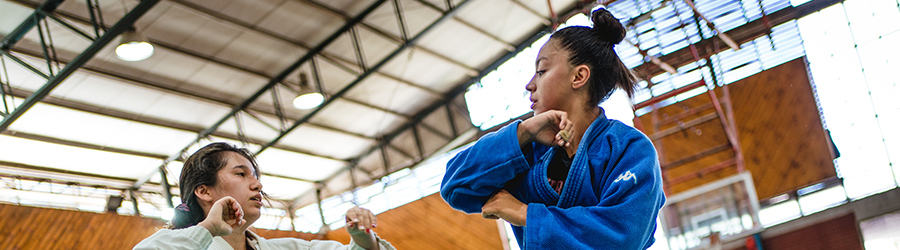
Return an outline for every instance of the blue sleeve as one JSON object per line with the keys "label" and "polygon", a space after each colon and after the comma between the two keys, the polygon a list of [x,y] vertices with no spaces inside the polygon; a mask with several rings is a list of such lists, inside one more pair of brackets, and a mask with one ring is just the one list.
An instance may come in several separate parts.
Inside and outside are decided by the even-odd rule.
{"label": "blue sleeve", "polygon": [[453,208],[469,213],[480,213],[483,205],[492,195],[520,173],[528,171],[530,166],[518,143],[517,130],[520,121],[516,121],[496,131],[488,134],[479,139],[473,146],[459,153],[447,163],[446,172],[442,180],[440,193],[444,200]]}
{"label": "blue sleeve", "polygon": [[[536,203],[529,203],[524,237],[526,249],[645,249],[653,243],[657,214],[665,201],[657,156],[654,148],[649,140],[641,134],[628,142],[614,143],[611,151],[623,153],[609,156],[610,162],[605,164],[591,158],[591,164],[604,173],[597,178],[605,178],[599,201],[596,206],[583,206],[563,208]],[[616,149],[616,144],[621,144],[622,149]]]}

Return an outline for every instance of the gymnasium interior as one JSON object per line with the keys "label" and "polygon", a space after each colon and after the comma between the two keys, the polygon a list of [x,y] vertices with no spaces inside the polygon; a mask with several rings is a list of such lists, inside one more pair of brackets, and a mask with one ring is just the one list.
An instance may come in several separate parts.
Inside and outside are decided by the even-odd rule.
{"label": "gymnasium interior", "polygon": [[613,49],[640,81],[632,98],[620,90],[601,104],[606,116],[641,130],[653,143],[658,155],[667,202],[659,214],[652,250],[717,249],[837,249],[900,250],[900,81],[894,74],[900,67],[900,2],[896,0],[245,0],[0,0],[0,249],[129,249],[168,224],[181,200],[178,184],[185,158],[209,143],[224,142],[246,148],[257,157],[267,201],[252,231],[265,238],[350,241],[343,214],[354,205],[370,209],[378,218],[377,234],[398,249],[520,249],[509,223],[452,209],[438,194],[448,161],[483,136],[513,121],[533,117],[526,85],[535,73],[535,56],[554,30],[570,26],[591,26],[590,11],[605,7],[626,27],[626,38]]}

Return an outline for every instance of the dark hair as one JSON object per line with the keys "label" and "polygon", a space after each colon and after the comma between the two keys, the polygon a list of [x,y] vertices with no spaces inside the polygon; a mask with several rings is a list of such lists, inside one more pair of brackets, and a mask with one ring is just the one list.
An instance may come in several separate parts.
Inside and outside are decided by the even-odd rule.
{"label": "dark hair", "polygon": [[593,28],[581,26],[570,26],[557,31],[552,34],[550,40],[555,40],[570,53],[569,62],[573,65],[587,65],[590,69],[590,77],[588,81],[590,97],[588,104],[595,106],[608,98],[616,87],[622,88],[630,98],[633,94],[637,79],[630,69],[625,66],[612,47],[624,39],[626,31],[622,24],[606,9],[601,8],[592,13]]}
{"label": "dark hair", "polygon": [[187,211],[180,209],[175,209],[175,214],[170,223],[170,229],[180,229],[195,225],[204,220],[205,216],[202,208],[194,193],[195,189],[202,185],[212,187],[217,184],[218,177],[217,172],[226,165],[227,161],[226,152],[235,152],[248,159],[251,163],[254,170],[259,178],[260,172],[254,156],[246,149],[233,146],[227,143],[217,142],[205,146],[197,151],[189,157],[184,163],[179,182],[179,185],[182,203],[188,207]]}

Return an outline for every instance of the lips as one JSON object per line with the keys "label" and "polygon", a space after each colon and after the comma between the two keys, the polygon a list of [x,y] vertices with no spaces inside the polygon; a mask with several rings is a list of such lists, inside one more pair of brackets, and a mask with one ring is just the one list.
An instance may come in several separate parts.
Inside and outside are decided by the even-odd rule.
{"label": "lips", "polygon": [[250,200],[255,202],[259,204],[261,207],[262,203],[262,198],[261,194],[258,194],[250,198]]}

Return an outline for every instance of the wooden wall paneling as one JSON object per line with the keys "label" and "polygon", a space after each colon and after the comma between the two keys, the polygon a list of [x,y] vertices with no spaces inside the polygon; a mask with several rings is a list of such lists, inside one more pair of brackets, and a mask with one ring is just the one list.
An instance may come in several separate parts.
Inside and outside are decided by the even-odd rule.
{"label": "wooden wall paneling", "polygon": [[325,236],[312,233],[298,232],[293,231],[273,230],[269,230],[257,228],[250,229],[255,233],[261,237],[268,239],[283,238],[296,238],[303,239],[308,241],[325,239]]}
{"label": "wooden wall paneling", "polygon": [[816,183],[829,178],[836,177],[830,143],[826,138],[808,76],[806,58],[799,58],[734,83],[730,88],[734,104],[735,118],[743,150],[746,167],[751,170],[759,198],[763,199]]}
{"label": "wooden wall paneling", "polygon": [[[745,169],[752,173],[758,197],[763,199],[819,182],[836,176],[829,143],[826,139],[808,77],[805,59],[799,58],[733,83],[729,85],[735,121],[744,159]],[[713,119],[654,141],[660,152],[662,165],[690,156],[704,150],[728,143],[719,119]],[[702,94],[683,101],[658,109],[656,119],[661,121],[692,112],[697,113],[678,119],[683,122],[714,113],[713,109],[709,108],[710,98],[708,94]],[[664,169],[663,173],[668,180],[692,173],[732,157],[734,153],[730,148],[672,168]],[[738,173],[733,165],[678,184],[668,186],[668,196]],[[677,121],[658,127],[653,127],[652,112],[638,117],[649,134],[678,126]],[[716,92],[721,101],[723,96],[722,89],[717,87]]]}
{"label": "wooden wall paneling", "polygon": [[[685,128],[679,131],[654,140],[657,150],[661,152],[660,157],[660,163],[667,181],[687,175],[698,173],[706,168],[727,160],[734,158],[734,152],[729,145],[726,133],[717,117],[710,98],[708,94],[704,93],[688,99],[656,110],[656,118],[658,126],[654,126],[654,120],[651,113],[639,117],[646,129],[658,135],[662,131]],[[674,184],[667,183],[669,195],[675,194],[737,173],[735,165],[731,164],[721,169],[705,173],[683,182]],[[714,153],[688,161],[684,161],[675,167],[671,164],[707,150],[716,148],[722,149]],[[693,121],[700,121],[704,117],[708,118],[703,122],[692,126],[686,126]],[[722,101],[721,89],[716,89],[718,97]]]}
{"label": "wooden wall paneling", "polygon": [[[864,248],[858,225],[853,212],[845,215],[786,233],[776,236],[762,239],[763,249],[770,250],[863,250]],[[732,250],[745,250],[747,247],[741,247]]]}
{"label": "wooden wall paneling", "polygon": [[[57,209],[0,204],[0,249],[130,249],[139,242],[165,226],[165,221],[157,219]],[[479,215],[468,215],[450,208],[437,193],[379,215],[379,223],[378,234],[389,241],[400,249],[502,249],[499,233],[496,221],[484,219]],[[323,239],[333,239],[349,243],[349,237],[343,228],[322,236],[316,234],[290,231],[270,230],[254,228],[254,232],[267,239],[290,237],[308,240]]]}
{"label": "wooden wall paneling", "polygon": [[161,220],[148,218],[66,210],[22,206],[6,204],[0,204],[0,249],[130,249],[139,242],[165,226],[165,222]]}
{"label": "wooden wall paneling", "polygon": [[[503,249],[496,221],[485,219],[477,214],[468,215],[453,209],[443,201],[439,194],[434,194],[378,215],[378,226],[375,231],[382,238],[390,242],[398,249],[468,249],[472,250],[483,249]],[[349,243],[349,234],[342,228],[328,233],[326,238]]]}

